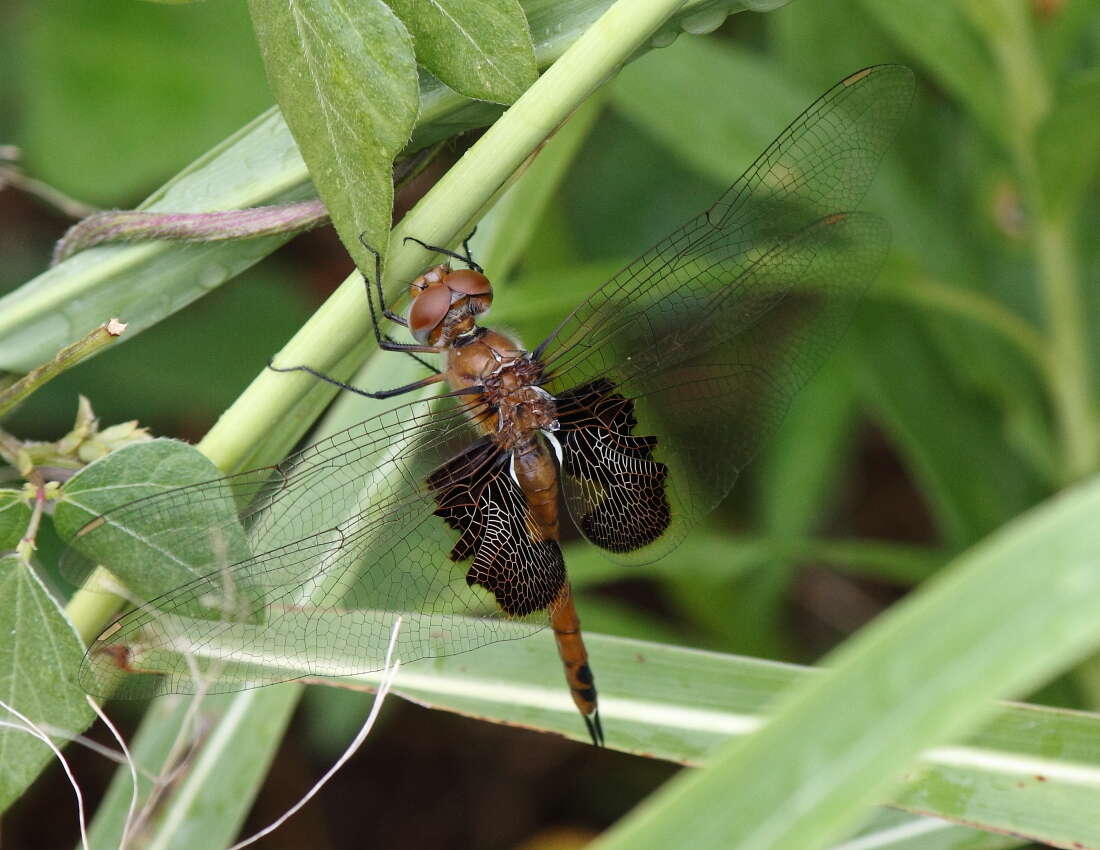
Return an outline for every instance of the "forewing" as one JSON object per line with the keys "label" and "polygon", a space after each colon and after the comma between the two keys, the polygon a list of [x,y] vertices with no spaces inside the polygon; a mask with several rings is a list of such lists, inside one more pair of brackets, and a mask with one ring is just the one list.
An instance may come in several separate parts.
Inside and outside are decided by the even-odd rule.
{"label": "forewing", "polygon": [[[585,367],[551,374],[550,391],[561,400],[558,437],[563,446],[564,492],[568,509],[582,533],[617,559],[631,564],[658,558],[678,543],[693,523],[721,500],[785,412],[791,398],[812,375],[848,325],[856,303],[882,263],[890,236],[884,222],[867,213],[829,215],[774,248],[733,279],[717,259],[710,273],[729,282],[712,290],[703,307],[688,314],[653,309],[626,325],[631,331],[646,328],[641,345],[635,333],[606,337],[603,346],[584,350]],[[572,375],[600,374],[575,387],[567,384]]]}
{"label": "forewing", "polygon": [[[145,601],[106,629],[89,651],[82,669],[82,683],[92,693],[137,698],[172,692],[231,691],[306,676],[348,675],[381,669],[395,618],[402,618],[395,655],[403,661],[464,651],[498,640],[526,636],[538,626],[515,618],[503,618],[491,594],[466,578],[467,567],[448,558],[458,536],[441,516],[428,477],[476,438],[462,405],[433,409],[437,402],[420,402],[393,409],[308,448],[273,468],[180,489],[120,508],[83,536],[87,546],[109,525],[127,527],[172,526],[175,510],[185,511],[191,499],[236,499],[241,506],[237,526],[244,530],[253,554],[235,561],[217,541],[225,535],[221,527],[180,532],[192,557],[183,570],[194,577],[167,593]],[[522,503],[505,505],[513,523],[529,521]]]}
{"label": "forewing", "polygon": [[880,266],[889,237],[881,221],[851,211],[866,193],[877,166],[908,109],[915,83],[908,68],[886,65],[863,69],[834,86],[797,118],[709,210],[677,230],[605,284],[577,308],[535,352],[545,365],[546,385],[568,411],[562,436],[565,498],[575,522],[590,539],[624,561],[652,560],[676,544],[691,523],[719,501],[846,325],[855,300]]}
{"label": "forewing", "polygon": [[[830,214],[854,210],[868,189],[882,157],[908,111],[914,88],[914,75],[902,65],[880,65],[859,71],[834,86],[793,121],[711,208],[679,228],[625,268],[579,305],[535,352],[563,384],[579,385],[600,376],[607,363],[655,342],[652,321],[663,316],[689,321],[705,315],[712,298],[736,301],[746,291],[745,277],[761,258]],[[664,356],[676,358],[701,349],[687,326],[664,347]]]}

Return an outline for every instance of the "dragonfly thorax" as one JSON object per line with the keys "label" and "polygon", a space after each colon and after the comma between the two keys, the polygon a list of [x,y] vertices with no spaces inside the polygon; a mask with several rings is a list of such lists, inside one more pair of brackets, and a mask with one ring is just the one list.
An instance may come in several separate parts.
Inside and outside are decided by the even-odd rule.
{"label": "dragonfly thorax", "polygon": [[[539,386],[528,385],[508,392],[495,399],[496,417],[496,429],[493,435],[495,442],[507,451],[532,444],[541,432],[552,432],[560,430],[553,397]],[[492,397],[492,393],[486,393],[486,397]]]}
{"label": "dragonfly thorax", "polygon": [[510,449],[531,439],[536,432],[557,430],[556,410],[553,397],[538,385],[542,378],[542,367],[516,340],[501,332],[485,328],[477,328],[469,336],[457,341],[448,350],[447,381],[454,390],[481,386],[476,412],[473,417],[483,431],[490,434],[503,448]]}

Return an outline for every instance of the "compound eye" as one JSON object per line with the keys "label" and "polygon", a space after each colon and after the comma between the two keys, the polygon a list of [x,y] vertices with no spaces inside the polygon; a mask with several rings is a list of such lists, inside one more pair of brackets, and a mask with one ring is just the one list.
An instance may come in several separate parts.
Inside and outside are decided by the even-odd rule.
{"label": "compound eye", "polygon": [[446,277],[444,281],[448,288],[455,292],[465,295],[471,295],[478,296],[487,295],[491,297],[492,289],[491,283],[485,275],[471,269],[461,269],[450,272]]}
{"label": "compound eye", "polygon": [[420,344],[427,344],[434,331],[440,326],[450,309],[452,294],[447,286],[436,284],[417,291],[407,317],[411,334]]}

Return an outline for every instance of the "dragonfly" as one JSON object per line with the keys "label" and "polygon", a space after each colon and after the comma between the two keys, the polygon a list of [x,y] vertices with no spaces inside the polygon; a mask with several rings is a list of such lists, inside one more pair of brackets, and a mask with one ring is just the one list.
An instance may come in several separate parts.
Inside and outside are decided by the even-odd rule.
{"label": "dragonfly", "polygon": [[[433,249],[447,258],[412,281],[405,316],[387,308],[380,285],[381,257],[366,287],[374,332],[383,350],[442,357],[441,368],[412,384],[377,392],[360,391],[303,365],[272,367],[304,371],[378,399],[446,383],[445,393],[405,403],[303,449],[276,465],[173,489],[106,511],[79,529],[71,547],[107,567],[119,531],[147,555],[177,566],[188,579],[166,593],[141,598],[94,641],[81,666],[81,682],[89,692],[139,699],[160,694],[233,691],[297,678],[361,674],[381,670],[396,618],[402,618],[395,653],[404,662],[473,650],[490,642],[526,636],[550,625],[571,696],[596,746],[604,742],[595,683],[562,553],[561,530],[566,521],[613,560],[628,565],[650,562],[668,553],[722,499],[846,329],[858,302],[884,261],[890,231],[882,219],[856,209],[909,108],[915,83],[910,69],[882,64],[858,71],[838,83],[794,119],[720,199],[601,285],[530,351],[514,335],[479,324],[493,302],[492,284],[470,253]],[[380,329],[384,320],[406,329],[413,341],[401,343]]]}

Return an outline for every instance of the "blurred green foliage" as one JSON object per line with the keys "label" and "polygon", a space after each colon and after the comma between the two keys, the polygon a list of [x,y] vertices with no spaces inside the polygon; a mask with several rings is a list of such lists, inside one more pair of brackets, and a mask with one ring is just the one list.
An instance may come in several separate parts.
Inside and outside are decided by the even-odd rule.
{"label": "blurred green foliage", "polygon": [[[1094,0],[1060,3],[886,0],[797,2],[768,15],[735,17],[713,38],[688,37],[642,57],[609,85],[605,108],[513,273],[500,282],[499,316],[533,342],[616,267],[710,203],[803,106],[832,82],[860,67],[885,60],[908,63],[922,76],[912,115],[865,205],[892,222],[895,250],[844,345],[805,393],[704,535],[725,548],[705,561],[689,546],[634,580],[617,578],[586,553],[571,559],[587,628],[783,659],[809,660],[879,611],[899,592],[895,577],[915,555],[933,563],[974,543],[1069,482],[1098,472],[1100,317],[1097,167],[1100,160],[1100,6]],[[20,145],[26,172],[81,200],[104,206],[128,206],[271,103],[243,4],[173,6],[118,2],[85,6],[48,2],[3,10],[0,95],[2,141]],[[192,437],[199,435],[300,323],[313,296],[296,282],[301,267],[275,256],[191,308],[57,380],[3,426],[26,438],[53,438],[66,428],[82,391],[106,420],[137,418]],[[0,198],[3,291],[45,266],[48,243],[66,224],[60,216],[9,191]],[[869,583],[802,567],[833,562],[826,545],[837,538],[868,554]],[[350,722],[317,720],[334,696],[310,701],[310,734],[328,751]],[[1085,708],[1082,693],[1100,693],[1086,671],[1043,694]]]}
{"label": "blurred green foliage", "polygon": [[18,83],[17,119],[6,140],[24,148],[26,167],[36,176],[90,203],[107,207],[133,204],[180,168],[268,106],[271,100],[245,6],[241,3],[170,6],[141,3],[74,4],[53,1],[18,5],[8,12],[19,32],[12,49]]}

